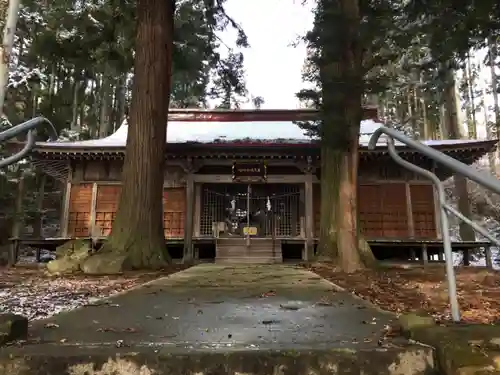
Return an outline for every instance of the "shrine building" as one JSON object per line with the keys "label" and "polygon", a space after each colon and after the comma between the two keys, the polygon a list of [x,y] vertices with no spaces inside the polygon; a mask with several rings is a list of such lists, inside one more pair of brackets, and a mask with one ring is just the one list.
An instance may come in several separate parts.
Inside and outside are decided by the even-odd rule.
{"label": "shrine building", "polygon": [[[318,242],[321,200],[320,189],[320,147],[317,141],[308,137],[294,122],[316,119],[319,114],[313,110],[173,110],[169,114],[165,158],[163,207],[164,233],[169,252],[174,259],[191,258],[201,261],[232,262],[279,262],[306,259]],[[442,245],[436,198],[432,184],[394,163],[388,154],[385,142],[370,151],[367,146],[371,134],[379,125],[376,108],[366,107],[361,125],[359,145],[359,217],[361,230],[379,259],[397,258],[407,259],[415,253],[423,255],[442,254]],[[48,174],[65,182],[65,190],[59,238],[42,240],[46,243],[59,244],[73,238],[91,238],[103,241],[109,235],[117,208],[128,127],[125,123],[111,135],[103,139],[68,142],[37,143],[31,156]],[[472,140],[431,140],[424,143],[467,164],[473,163],[496,147],[496,141]],[[403,158],[434,172],[443,180],[451,177],[451,172],[410,148],[396,142],[397,150]],[[454,248],[475,247],[474,243],[454,242]]]}

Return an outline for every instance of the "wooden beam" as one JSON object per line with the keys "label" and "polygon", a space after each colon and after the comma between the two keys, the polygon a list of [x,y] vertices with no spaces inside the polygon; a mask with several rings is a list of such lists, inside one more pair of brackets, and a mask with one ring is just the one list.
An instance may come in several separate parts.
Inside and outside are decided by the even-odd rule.
{"label": "wooden beam", "polygon": [[184,229],[184,249],[183,262],[187,263],[192,262],[194,257],[192,240],[193,238],[193,233],[194,225],[193,227],[195,195],[193,174],[191,172],[186,175],[186,209]]}
{"label": "wooden beam", "polygon": [[91,199],[90,218],[90,237],[93,238],[97,238],[97,237],[101,236],[100,228],[96,228],[96,209],[97,199],[98,185],[95,181],[92,185],[92,195]]}
{"label": "wooden beam", "polygon": [[[252,109],[228,110],[214,109],[210,110],[204,109],[169,109],[168,121],[191,122],[195,122],[199,121],[208,122],[230,122],[263,121],[298,121],[317,120],[320,114],[317,109],[266,109],[258,110]],[[378,114],[378,110],[376,106],[370,105],[363,106],[363,119],[376,119]]]}
{"label": "wooden beam", "polygon": [[299,234],[301,238],[306,238],[305,215],[305,184],[300,186],[299,197],[299,205],[300,211],[299,209],[300,225],[300,234]]}
{"label": "wooden beam", "polygon": [[[244,159],[246,158],[239,159],[226,158],[222,159],[200,159],[199,161],[202,166],[226,166],[231,167],[235,161],[239,163],[251,162],[255,162],[257,159]],[[263,157],[262,160],[265,160],[268,166],[293,166],[297,167],[301,160],[305,159],[305,157],[299,157],[291,159],[270,159]],[[167,166],[175,166],[183,164],[179,161],[167,161]]]}
{"label": "wooden beam", "polygon": [[429,260],[427,244],[423,244],[422,247],[422,257],[421,261],[424,266],[428,265]]}
{"label": "wooden beam", "polygon": [[399,184],[403,183],[407,181],[413,185],[432,185],[432,182],[431,182],[427,180],[417,180],[409,179],[411,180],[399,179],[391,179],[369,178],[364,178],[361,174],[358,179],[358,184],[363,185],[383,184],[387,184],[392,183]]}
{"label": "wooden beam", "polygon": [[493,270],[493,264],[492,259],[491,246],[485,246],[485,254],[486,266],[489,270]]}
{"label": "wooden beam", "polygon": [[406,206],[407,212],[408,230],[408,234],[410,238],[414,238],[415,236],[415,231],[413,213],[412,204],[411,191],[411,187],[410,182],[406,181],[405,184]]}
{"label": "wooden beam", "polygon": [[307,261],[311,259],[313,255],[313,239],[314,223],[313,200],[313,176],[310,172],[305,175],[306,179],[304,188],[305,202],[305,230],[306,238],[304,251],[303,256],[303,260]]}
{"label": "wooden beam", "polygon": [[[193,176],[194,182],[199,183],[232,183],[234,182],[230,174],[196,174]],[[305,175],[268,175],[266,183],[281,183],[285,184],[294,183],[305,183],[308,178],[310,178]],[[316,176],[311,176],[313,182],[317,181]]]}
{"label": "wooden beam", "polygon": [[441,213],[441,209],[437,191],[437,190],[433,185],[433,187],[434,211],[435,223],[436,236],[438,239],[442,239],[441,216],[440,213]]}
{"label": "wooden beam", "polygon": [[71,184],[72,176],[72,167],[71,164],[68,173],[68,175],[64,190],[64,195],[62,207],[62,212],[60,228],[60,237],[67,237],[68,235],[69,214],[70,204],[71,189],[72,183]]}
{"label": "wooden beam", "polygon": [[201,233],[201,211],[202,185],[200,184],[195,184],[194,191],[195,196],[194,199],[194,223],[193,236],[196,238],[200,237]]}

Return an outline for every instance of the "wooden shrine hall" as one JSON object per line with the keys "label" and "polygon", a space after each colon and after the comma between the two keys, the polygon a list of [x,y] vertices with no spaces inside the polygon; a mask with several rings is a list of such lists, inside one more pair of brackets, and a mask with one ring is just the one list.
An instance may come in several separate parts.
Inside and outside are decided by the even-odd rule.
{"label": "wooden shrine hall", "polygon": [[[168,249],[172,257],[221,262],[279,262],[290,259],[307,259],[318,238],[320,213],[320,147],[316,141],[306,136],[294,122],[317,119],[317,112],[313,110],[177,110],[171,110],[167,131],[166,167],[164,173],[164,231]],[[441,254],[443,248],[433,186],[430,182],[401,168],[390,159],[385,143],[377,145],[376,150],[367,150],[370,134],[379,126],[376,108],[366,107],[361,125],[359,179],[359,212],[361,229],[379,259],[395,258],[408,260],[416,250],[425,261],[431,254]],[[124,123],[115,133],[103,139],[68,142],[38,143],[34,149],[32,157],[48,174],[65,182],[66,188],[62,211],[60,237],[55,239],[39,239],[30,241],[32,246],[49,247],[74,238],[91,238],[104,240],[110,232],[117,207],[128,126]],[[425,144],[470,165],[496,147],[496,141],[472,140],[424,141]],[[450,177],[450,172],[403,145],[396,144],[399,153],[406,159],[434,172],[443,180]],[[485,244],[454,242],[454,248],[477,247]]]}

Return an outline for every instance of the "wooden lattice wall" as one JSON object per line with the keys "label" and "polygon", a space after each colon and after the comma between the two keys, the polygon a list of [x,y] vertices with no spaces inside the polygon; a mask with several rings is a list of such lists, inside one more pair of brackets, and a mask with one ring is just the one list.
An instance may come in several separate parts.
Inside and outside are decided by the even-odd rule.
{"label": "wooden lattice wall", "polygon": [[[110,234],[112,226],[117,210],[119,197],[121,190],[121,186],[117,184],[110,185],[100,184],[97,186],[97,190],[95,212],[95,221],[96,233],[91,233],[91,224],[92,184],[73,184],[71,188],[70,202],[70,206],[68,218],[68,236],[73,237],[87,237],[91,235],[106,236]],[[185,188],[165,188],[164,193],[163,206],[164,210],[163,217],[165,238],[182,238],[184,234],[184,222],[186,202]]]}
{"label": "wooden lattice wall", "polygon": [[111,232],[112,225],[116,214],[118,203],[119,195],[121,191],[121,185],[99,185],[97,189],[96,206],[96,219],[95,224],[101,236],[108,236]]}
{"label": "wooden lattice wall", "polygon": [[70,192],[68,220],[68,228],[67,232],[69,237],[87,237],[90,235],[91,219],[92,186],[93,184],[72,184]]}
{"label": "wooden lattice wall", "polygon": [[[376,239],[387,238],[398,238],[402,239],[411,237],[409,229],[405,183],[381,183],[360,184],[358,192],[358,203],[360,226],[361,232],[368,238]],[[410,185],[414,238],[437,238],[434,206],[433,189],[432,185],[416,184]],[[313,200],[315,235],[319,237],[320,221],[320,207],[321,203],[320,186],[315,184],[313,194]]]}
{"label": "wooden lattice wall", "polygon": [[360,185],[358,193],[359,215],[359,220],[361,232],[368,238],[409,238],[407,207],[404,183],[387,183],[385,184],[374,184]]}
{"label": "wooden lattice wall", "polygon": [[163,200],[164,212],[163,214],[165,238],[180,238],[184,236],[184,220],[186,208],[186,192],[184,188],[170,188],[164,190]]}
{"label": "wooden lattice wall", "polygon": [[418,238],[428,239],[437,237],[436,228],[436,222],[433,187],[430,185],[413,185],[410,187],[411,195],[412,209],[414,225],[415,237]]}

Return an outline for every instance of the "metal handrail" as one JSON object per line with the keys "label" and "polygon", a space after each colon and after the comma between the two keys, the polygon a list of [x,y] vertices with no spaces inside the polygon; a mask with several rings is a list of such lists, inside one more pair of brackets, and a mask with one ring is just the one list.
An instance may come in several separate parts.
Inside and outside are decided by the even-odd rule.
{"label": "metal handrail", "polygon": [[22,150],[11,156],[0,160],[0,168],[8,166],[21,160],[31,151],[35,144],[37,127],[43,124],[47,125],[49,129],[50,135],[49,139],[54,141],[57,137],[57,133],[52,123],[47,119],[43,117],[37,117],[12,127],[4,131],[0,132],[0,143],[8,140],[27,131],[27,138],[26,143]]}
{"label": "metal handrail", "polygon": [[443,184],[439,178],[434,173],[409,162],[400,157],[395,146],[394,139],[414,149],[424,155],[443,165],[456,173],[460,174],[493,191],[500,194],[500,181],[490,175],[478,171],[470,166],[463,163],[418,141],[413,140],[402,133],[393,129],[382,126],[373,133],[370,139],[368,147],[371,151],[376,148],[379,137],[384,133],[387,137],[387,144],[389,154],[394,161],[405,168],[415,173],[423,176],[432,181],[438,195],[443,244],[445,255],[446,266],[450,306],[453,320],[457,322],[460,321],[460,314],[457,296],[456,281],[453,263],[448,217],[448,213],[452,214],[462,221],[469,225],[476,231],[488,239],[497,246],[500,246],[500,241],[496,238],[486,229],[475,223],[446,203],[446,196]]}

